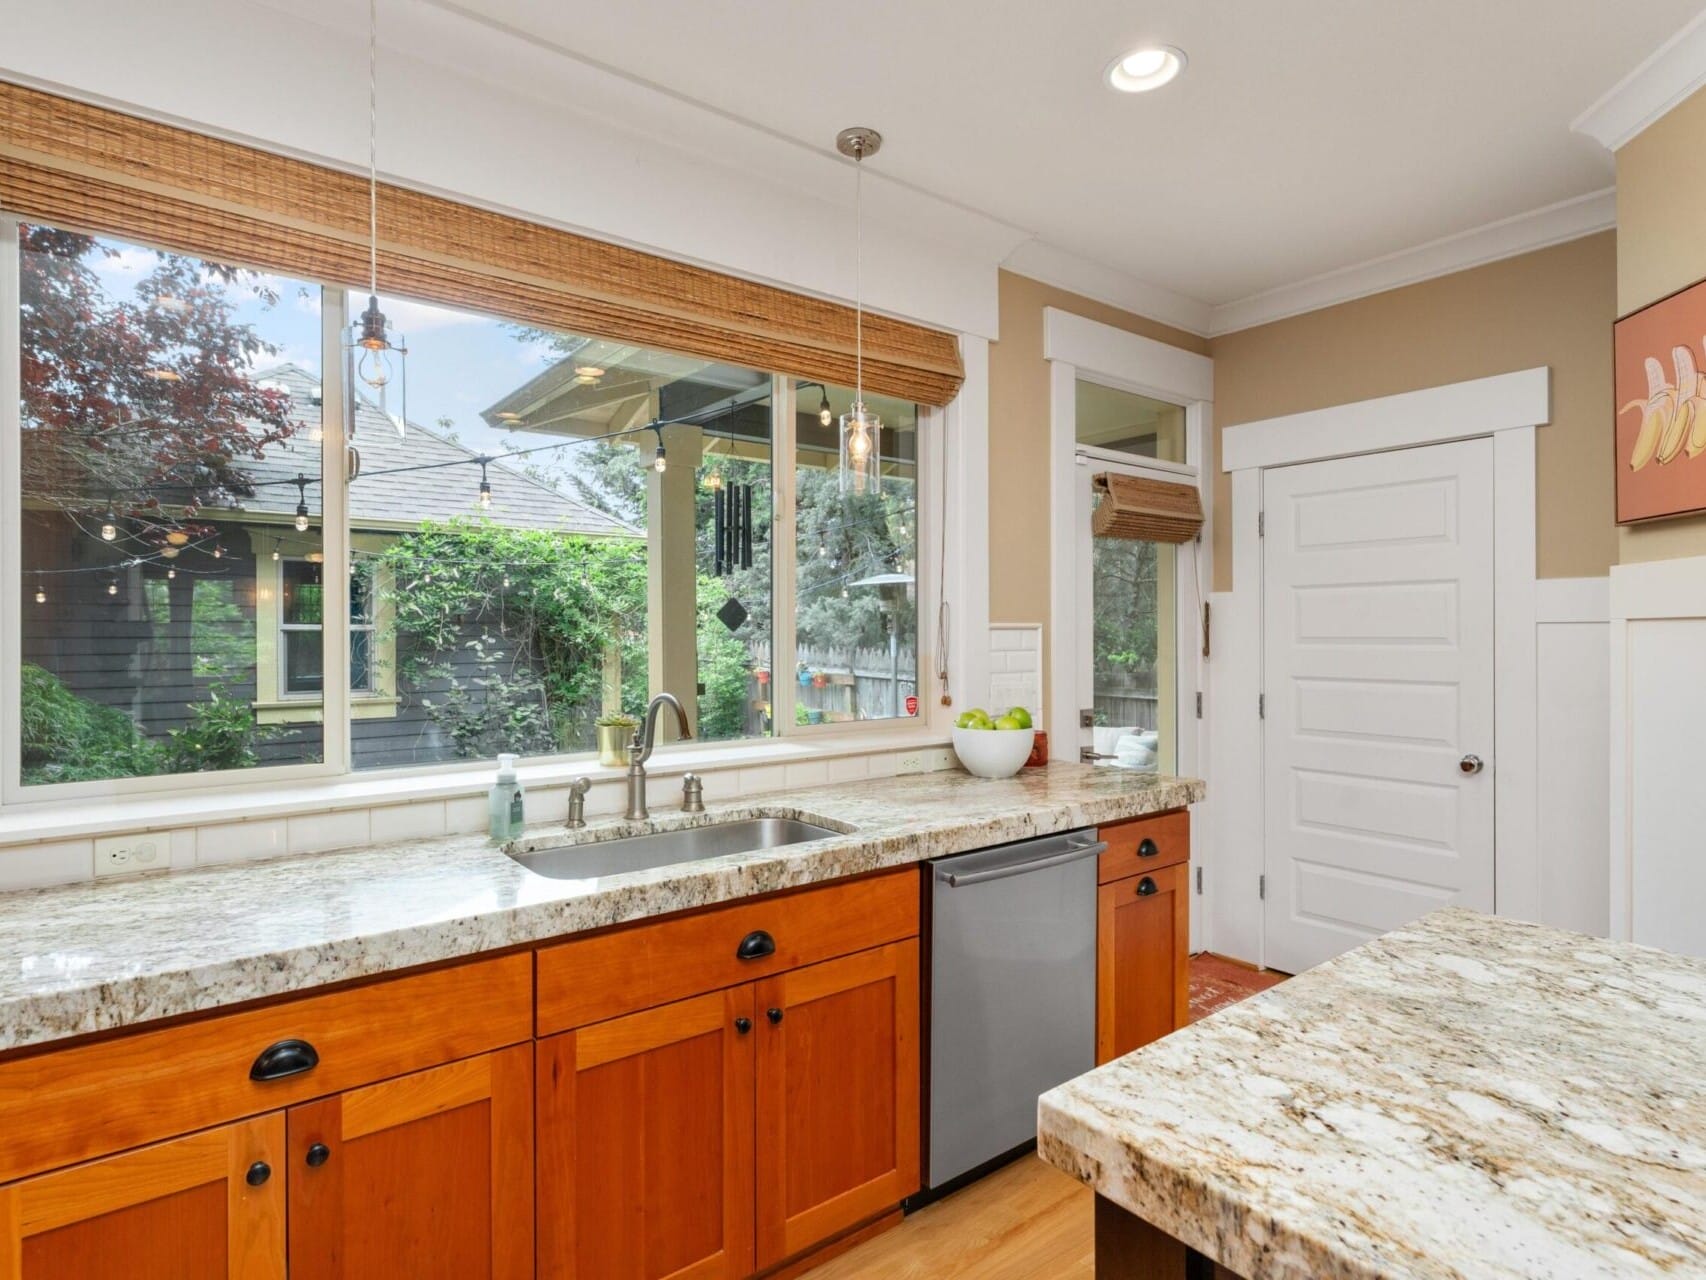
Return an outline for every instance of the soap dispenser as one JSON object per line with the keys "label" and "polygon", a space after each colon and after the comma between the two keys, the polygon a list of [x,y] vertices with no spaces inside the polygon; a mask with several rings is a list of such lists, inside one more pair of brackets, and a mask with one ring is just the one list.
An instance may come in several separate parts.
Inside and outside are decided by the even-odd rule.
{"label": "soap dispenser", "polygon": [[524,793],[516,772],[517,755],[504,753],[498,756],[499,766],[496,780],[489,794],[489,830],[494,841],[508,841],[521,836],[524,825]]}

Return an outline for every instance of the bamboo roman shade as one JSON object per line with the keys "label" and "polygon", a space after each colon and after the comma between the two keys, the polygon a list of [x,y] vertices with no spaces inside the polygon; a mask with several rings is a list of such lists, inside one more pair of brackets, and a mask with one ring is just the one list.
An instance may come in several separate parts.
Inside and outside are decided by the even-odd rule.
{"label": "bamboo roman shade", "polygon": [[[847,307],[388,184],[379,200],[379,277],[382,290],[575,333],[603,337],[844,385],[855,380],[854,312]],[[11,213],[86,231],[120,235],[229,264],[253,266],[334,284],[364,288],[367,277],[367,196],[363,178],[14,85],[0,84],[0,207]],[[949,333],[869,314],[864,321],[866,389],[938,407],[952,399],[964,377],[956,339]]]}
{"label": "bamboo roman shade", "polygon": [[1204,521],[1199,492],[1194,485],[1103,472],[1093,477],[1093,484],[1100,496],[1092,517],[1092,531],[1095,536],[1155,542],[1180,543],[1190,541],[1199,533]]}

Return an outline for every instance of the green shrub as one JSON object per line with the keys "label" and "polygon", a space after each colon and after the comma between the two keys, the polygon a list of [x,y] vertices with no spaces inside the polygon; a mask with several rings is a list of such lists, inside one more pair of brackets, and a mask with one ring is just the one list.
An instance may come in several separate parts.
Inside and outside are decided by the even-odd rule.
{"label": "green shrub", "polygon": [[143,737],[127,714],[76,695],[47,670],[27,662],[22,668],[20,731],[23,779],[27,783],[63,782],[150,775],[166,771],[160,748]]}

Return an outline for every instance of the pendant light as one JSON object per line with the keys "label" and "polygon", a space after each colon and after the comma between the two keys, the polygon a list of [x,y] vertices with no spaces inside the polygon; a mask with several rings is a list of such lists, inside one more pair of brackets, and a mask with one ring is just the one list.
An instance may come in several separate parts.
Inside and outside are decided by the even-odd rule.
{"label": "pendant light", "polygon": [[[357,378],[376,394],[379,408],[391,421],[400,438],[405,436],[407,416],[405,360],[408,352],[402,335],[395,332],[377,302],[377,177],[376,154],[377,95],[376,61],[377,55],[377,0],[369,0],[369,281],[370,293],[366,309],[349,329],[346,344],[346,368],[352,385]],[[391,415],[388,406],[393,387],[399,402],[399,414]],[[353,436],[355,429],[353,394],[346,434]]]}
{"label": "pendant light", "polygon": [[842,494],[874,494],[880,492],[880,438],[882,425],[878,416],[868,410],[863,400],[862,369],[862,160],[880,150],[882,136],[871,128],[853,127],[841,131],[836,138],[837,150],[855,161],[855,207],[856,241],[855,276],[856,366],[855,398],[848,412],[840,417],[839,480]]}

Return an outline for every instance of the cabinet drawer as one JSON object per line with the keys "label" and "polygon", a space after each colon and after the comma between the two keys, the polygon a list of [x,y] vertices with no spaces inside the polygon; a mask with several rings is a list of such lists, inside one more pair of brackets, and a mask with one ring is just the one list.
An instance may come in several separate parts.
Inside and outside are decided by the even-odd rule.
{"label": "cabinet drawer", "polygon": [[[0,1182],[233,1120],[526,1040],[530,1037],[531,955],[517,954],[280,1003],[0,1063]],[[307,1041],[319,1056],[317,1066],[266,1082],[251,1079],[251,1070],[262,1051],[286,1039]]]}
{"label": "cabinet drawer", "polygon": [[1100,827],[1100,838],[1111,846],[1099,858],[1098,880],[1103,883],[1188,861],[1190,854],[1190,816],[1187,810],[1175,810],[1123,823]]}
{"label": "cabinet drawer", "polygon": [[[916,935],[919,930],[919,881],[916,869],[906,868],[854,881],[731,904],[672,919],[639,924],[541,949],[538,953],[537,1033],[544,1036]],[[744,939],[762,931],[774,945],[770,953],[742,960],[736,954]]]}

